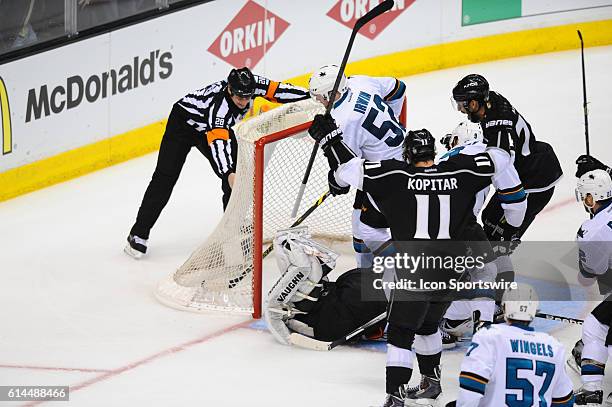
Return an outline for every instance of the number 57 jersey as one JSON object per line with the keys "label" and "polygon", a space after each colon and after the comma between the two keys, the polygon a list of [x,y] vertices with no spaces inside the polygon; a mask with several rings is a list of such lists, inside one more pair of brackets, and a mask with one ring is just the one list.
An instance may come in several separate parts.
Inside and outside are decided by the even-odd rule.
{"label": "number 57 jersey", "polygon": [[339,128],[343,131],[344,142],[357,156],[372,161],[379,161],[389,159],[402,159],[402,145],[406,131],[397,119],[402,107],[405,90],[404,83],[392,77],[380,77],[352,76],[347,79],[348,90],[335,102],[331,114]]}
{"label": "number 57 jersey", "polygon": [[460,391],[456,406],[554,406],[572,406],[574,402],[572,384],[565,370],[565,347],[548,334],[534,331],[530,326],[499,324],[482,329],[475,334],[461,366],[460,380]]}

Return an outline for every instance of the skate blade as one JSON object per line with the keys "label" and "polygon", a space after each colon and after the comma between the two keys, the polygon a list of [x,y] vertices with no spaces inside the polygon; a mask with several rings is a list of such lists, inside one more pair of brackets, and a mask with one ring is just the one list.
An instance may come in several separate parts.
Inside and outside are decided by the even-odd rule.
{"label": "skate blade", "polygon": [[137,260],[141,258],[144,254],[143,253],[133,249],[128,243],[124,249],[124,252],[129,256]]}
{"label": "skate blade", "polygon": [[435,399],[415,399],[413,400],[409,399],[405,399],[404,402],[404,406],[407,407],[439,407],[440,405],[438,400],[440,400],[442,396],[442,394],[441,394]]}

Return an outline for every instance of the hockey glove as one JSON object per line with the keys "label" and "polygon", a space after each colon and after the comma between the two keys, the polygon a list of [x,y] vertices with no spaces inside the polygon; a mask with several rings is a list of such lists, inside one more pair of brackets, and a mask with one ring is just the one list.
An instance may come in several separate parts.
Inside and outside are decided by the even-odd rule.
{"label": "hockey glove", "polygon": [[497,225],[493,225],[492,223],[485,220],[484,223],[484,228],[487,235],[491,237],[491,243],[493,247],[493,251],[497,257],[511,254],[521,242],[519,236],[520,228],[513,226],[506,221],[505,217],[503,217]]}
{"label": "hockey glove", "polygon": [[342,140],[342,131],[337,126],[333,117],[329,114],[324,115],[318,114],[314,118],[311,126],[308,131],[310,135],[315,141],[319,142],[322,149],[326,151],[326,147]]}
{"label": "hockey glove", "polygon": [[340,165],[349,161],[357,155],[343,142],[342,131],[337,126],[333,118],[329,114],[325,115],[317,114],[308,132],[314,140],[319,142],[322,149],[328,161],[330,168],[335,171]]}
{"label": "hockey glove", "polygon": [[453,137],[453,135],[451,134],[447,134],[440,139],[440,143],[448,150],[452,149],[451,145],[451,141]]}
{"label": "hockey glove", "polygon": [[576,161],[577,166],[577,170],[575,176],[579,178],[586,173],[594,170],[601,169],[607,172],[612,175],[612,169],[601,162],[595,158],[589,155],[580,155]]}
{"label": "hockey glove", "polygon": [[328,181],[330,193],[334,196],[346,194],[350,191],[350,186],[343,187],[337,184],[334,174],[334,173],[333,169],[328,172]]}

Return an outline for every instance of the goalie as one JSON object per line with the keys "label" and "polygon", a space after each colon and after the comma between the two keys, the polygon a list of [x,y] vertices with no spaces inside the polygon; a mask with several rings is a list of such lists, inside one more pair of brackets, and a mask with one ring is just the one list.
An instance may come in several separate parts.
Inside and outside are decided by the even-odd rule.
{"label": "goalie", "polygon": [[[305,228],[297,228],[279,232],[274,241],[276,260],[281,276],[271,289],[266,300],[264,314],[269,330],[278,341],[284,344],[289,344],[289,335],[294,332],[322,341],[332,341],[338,339],[386,311],[387,301],[383,292],[372,290],[371,297],[369,293],[362,293],[362,279],[366,278],[362,270],[356,269],[345,272],[334,282],[329,281],[327,275],[333,270],[338,255],[329,249],[310,239]],[[381,337],[387,320],[383,320],[363,332],[366,337],[372,338]]]}

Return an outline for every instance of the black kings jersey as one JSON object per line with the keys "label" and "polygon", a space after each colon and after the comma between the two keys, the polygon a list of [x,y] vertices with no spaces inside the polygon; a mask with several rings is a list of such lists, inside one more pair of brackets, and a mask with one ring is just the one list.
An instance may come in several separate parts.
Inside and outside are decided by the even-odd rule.
{"label": "black kings jersey", "polygon": [[516,154],[514,164],[526,191],[533,190],[545,190],[553,186],[562,175],[562,170],[559,162],[552,148],[549,144],[537,141],[530,125],[516,109],[512,106],[508,100],[499,93],[491,91],[489,95],[491,108],[487,110],[485,118],[480,123],[483,131],[484,141],[489,148],[494,147]]}
{"label": "black kings jersey", "polygon": [[462,155],[451,161],[446,161],[428,168],[419,168],[397,160],[389,160],[378,162],[364,162],[362,186],[364,191],[369,193],[388,221],[393,241],[436,240],[462,240],[466,226],[475,222],[473,210],[479,191],[491,184],[491,176],[495,173],[493,162],[487,153],[472,155]]}

